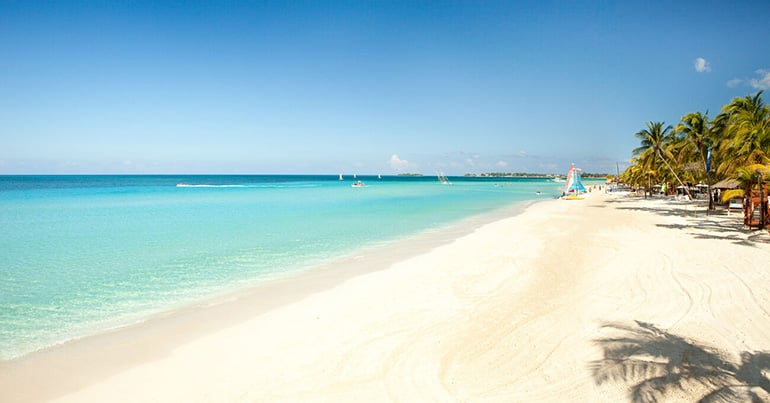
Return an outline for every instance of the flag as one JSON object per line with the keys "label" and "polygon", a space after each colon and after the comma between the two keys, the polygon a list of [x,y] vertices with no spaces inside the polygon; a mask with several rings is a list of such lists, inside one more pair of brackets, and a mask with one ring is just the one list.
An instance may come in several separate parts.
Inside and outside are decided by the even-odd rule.
{"label": "flag", "polygon": [[709,146],[707,153],[706,168],[706,172],[710,172],[710,168],[712,156],[712,152],[710,147]]}

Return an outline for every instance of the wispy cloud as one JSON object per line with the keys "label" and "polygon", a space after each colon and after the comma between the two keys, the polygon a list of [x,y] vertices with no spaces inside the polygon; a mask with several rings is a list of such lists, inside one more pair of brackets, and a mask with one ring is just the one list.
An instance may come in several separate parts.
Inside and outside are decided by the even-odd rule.
{"label": "wispy cloud", "polygon": [[700,73],[706,72],[710,72],[711,68],[709,62],[703,58],[699,57],[695,59],[694,64],[695,70]]}
{"label": "wispy cloud", "polygon": [[747,79],[735,78],[727,81],[727,86],[730,88],[734,88],[743,85],[749,86],[758,90],[765,90],[770,89],[770,69],[759,69],[754,72],[759,76],[756,78],[751,78]]}
{"label": "wispy cloud", "polygon": [[496,167],[501,168],[506,168],[508,165],[509,164],[505,161],[504,161],[501,160],[496,163],[495,164]]}
{"label": "wispy cloud", "polygon": [[770,70],[760,69],[755,72],[761,77],[749,80],[749,84],[754,88],[762,90],[770,89]]}
{"label": "wispy cloud", "polygon": [[740,85],[744,81],[741,79],[735,78],[727,81],[727,86],[730,88],[734,88]]}

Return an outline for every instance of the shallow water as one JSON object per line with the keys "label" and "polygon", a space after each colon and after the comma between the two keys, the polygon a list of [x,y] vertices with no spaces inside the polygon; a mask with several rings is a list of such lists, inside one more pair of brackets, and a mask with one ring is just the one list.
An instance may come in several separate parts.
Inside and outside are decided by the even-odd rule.
{"label": "shallow water", "polygon": [[139,321],[147,316],[220,293],[244,287],[296,270],[310,268],[350,254],[518,202],[559,196],[563,185],[544,179],[451,178],[453,185],[442,185],[434,178],[388,177],[357,177],[368,186],[354,189],[351,178],[341,181],[335,176],[265,176],[0,176],[0,358],[9,359],[74,338]]}

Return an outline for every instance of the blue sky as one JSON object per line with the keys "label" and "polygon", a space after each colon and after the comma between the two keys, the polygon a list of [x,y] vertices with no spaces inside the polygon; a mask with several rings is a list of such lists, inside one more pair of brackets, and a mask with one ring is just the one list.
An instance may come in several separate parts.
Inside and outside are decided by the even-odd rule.
{"label": "blue sky", "polygon": [[711,117],[730,99],[770,87],[770,7],[769,1],[616,1],[477,1],[344,1],[239,2],[235,1],[0,1],[0,173],[324,173],[393,174],[403,172],[462,174],[491,171],[565,173],[571,162],[589,172],[612,172],[625,166],[638,142],[633,135],[648,121],[677,122],[684,113],[709,110]]}

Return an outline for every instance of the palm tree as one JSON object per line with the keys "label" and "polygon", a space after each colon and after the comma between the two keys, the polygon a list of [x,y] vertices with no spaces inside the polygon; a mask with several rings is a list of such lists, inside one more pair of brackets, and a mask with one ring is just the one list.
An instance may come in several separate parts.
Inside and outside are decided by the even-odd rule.
{"label": "palm tree", "polygon": [[721,113],[717,120],[719,125],[723,127],[725,134],[720,144],[720,152],[730,158],[724,158],[720,168],[721,173],[727,173],[732,172],[739,167],[754,164],[765,164],[770,162],[770,107],[762,101],[762,90],[753,96],[747,96],[743,98],[736,98],[723,108]]}
{"label": "palm tree", "polygon": [[597,384],[619,381],[631,384],[631,400],[636,403],[665,401],[669,394],[678,391],[693,391],[688,386],[703,386],[706,391],[697,401],[706,402],[765,401],[770,395],[770,381],[763,373],[770,370],[770,352],[740,352],[740,362],[733,361],[730,356],[715,349],[667,332],[649,323],[636,321],[636,325],[608,324],[603,327],[619,334],[615,336],[602,338],[595,341],[604,349],[604,358],[593,362],[590,366]]}
{"label": "palm tree", "polygon": [[[767,223],[766,216],[766,197],[768,193],[766,178],[770,178],[770,167],[760,164],[754,164],[736,169],[733,178],[739,182],[738,188],[725,191],[720,198],[724,201],[728,201],[734,198],[742,197],[744,200],[744,224],[750,225],[750,219],[755,209],[759,208],[760,214],[759,228],[764,228]],[[749,202],[753,192],[760,200],[758,206]]]}
{"label": "palm tree", "polygon": [[625,183],[631,185],[635,188],[639,188],[642,187],[647,188],[647,173],[644,169],[644,165],[640,162],[638,158],[633,158],[630,160],[630,164],[619,177],[620,182]]}
{"label": "palm tree", "polygon": [[709,203],[709,210],[713,210],[714,207],[711,196],[711,191],[712,179],[710,174],[709,157],[711,144],[712,140],[711,135],[711,125],[708,120],[708,113],[702,115],[699,111],[685,115],[681,118],[681,122],[675,127],[674,132],[683,135],[685,140],[692,146],[694,153],[698,156],[705,174],[706,182],[708,187]]}
{"label": "palm tree", "polygon": [[[635,134],[641,141],[640,147],[633,150],[634,158],[626,176],[633,178],[638,186],[643,186],[649,191],[651,181],[663,181],[668,184],[675,180],[684,187],[682,179],[694,181],[706,179],[711,194],[711,185],[717,180],[735,176],[739,168],[754,164],[770,164],[770,107],[762,101],[763,90],[754,95],[736,98],[722,108],[721,112],[710,122],[707,115],[698,112],[685,115],[674,130],[662,122],[648,122],[645,129]],[[710,148],[712,163],[708,164]],[[663,162],[667,169],[662,169],[660,162]],[[708,208],[713,208],[711,197]],[[705,177],[699,176],[701,171],[705,173]]]}
{"label": "palm tree", "polygon": [[[669,155],[672,157],[668,161],[674,171],[679,175],[679,179],[686,183],[697,183],[703,180],[702,169],[693,145],[683,134],[679,133],[674,130],[671,136],[671,140],[667,145],[665,149],[664,155]],[[676,179],[672,174],[666,173],[672,184]]]}
{"label": "palm tree", "polygon": [[671,151],[668,146],[674,141],[673,128],[670,124],[664,127],[665,122],[650,122],[646,123],[646,128],[634,134],[641,142],[641,146],[633,150],[633,154],[638,156],[639,160],[648,171],[658,171],[658,165],[657,160],[659,159],[667,166],[669,170],[691,198],[689,190],[682,182],[674,170],[669,163],[667,159],[672,159]]}
{"label": "palm tree", "polygon": [[637,158],[631,158],[631,165],[625,170],[621,176],[621,182],[633,185],[634,188],[639,189],[645,189],[644,196],[646,198],[651,187],[651,183],[654,179],[657,184],[657,171],[648,168],[649,164],[646,160],[641,160]]}
{"label": "palm tree", "polygon": [[760,175],[764,178],[770,178],[770,170],[767,166],[760,164],[753,164],[748,166],[738,168],[733,175],[732,178],[739,182],[738,188],[724,191],[721,196],[722,201],[725,202],[735,198],[742,197],[750,194],[751,190],[755,188],[757,184],[757,176]]}

